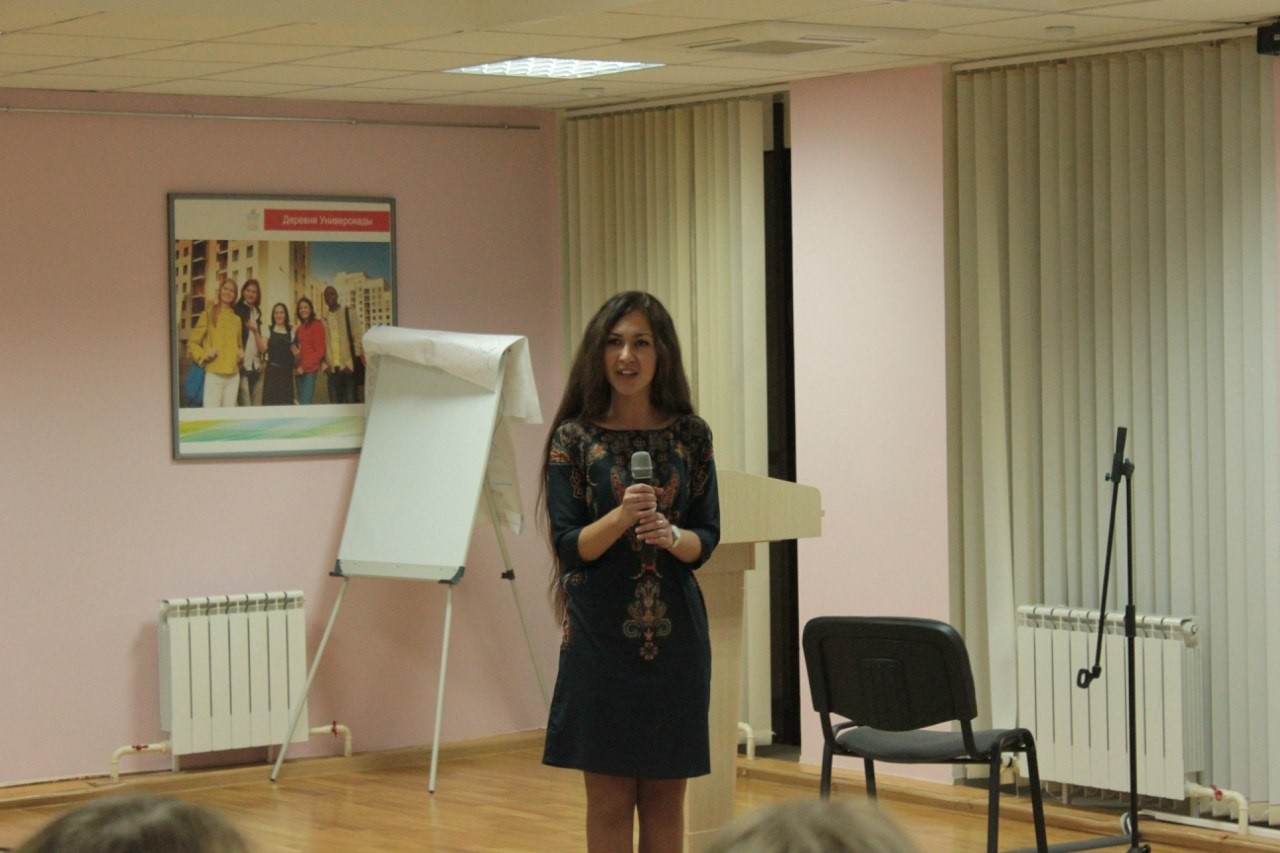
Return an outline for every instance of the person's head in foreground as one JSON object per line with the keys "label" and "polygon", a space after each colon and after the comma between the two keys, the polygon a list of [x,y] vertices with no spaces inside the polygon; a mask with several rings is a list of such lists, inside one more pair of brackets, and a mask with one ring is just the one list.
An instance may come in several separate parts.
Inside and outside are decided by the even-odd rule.
{"label": "person's head in foreground", "polygon": [[247,853],[248,846],[238,830],[224,817],[211,809],[170,798],[144,794],[131,794],[95,800],[64,814],[47,825],[14,851],[14,853]]}
{"label": "person's head in foreground", "polygon": [[739,817],[727,825],[716,837],[707,853],[918,853],[917,848],[892,819],[873,805],[847,800],[806,799],[779,803]]}

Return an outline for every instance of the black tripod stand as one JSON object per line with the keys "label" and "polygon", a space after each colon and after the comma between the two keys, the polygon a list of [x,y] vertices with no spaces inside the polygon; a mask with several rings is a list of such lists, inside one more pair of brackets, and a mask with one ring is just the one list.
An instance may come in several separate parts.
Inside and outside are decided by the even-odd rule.
{"label": "black tripod stand", "polygon": [[[1048,852],[1055,853],[1123,846],[1131,853],[1150,853],[1150,846],[1140,843],[1138,820],[1137,744],[1136,725],[1137,720],[1135,659],[1136,655],[1136,612],[1133,596],[1132,476],[1134,468],[1131,462],[1123,457],[1127,429],[1119,426],[1111,470],[1104,478],[1113,485],[1105,558],[1095,662],[1091,669],[1078,670],[1076,685],[1085,689],[1102,674],[1101,659],[1106,614],[1105,609],[1111,565],[1120,480],[1125,479],[1128,588],[1129,597],[1124,620],[1127,643],[1128,673],[1127,691],[1130,788],[1129,808],[1125,818],[1128,834],[1049,845]],[[1013,853],[1033,853],[1031,848]]]}
{"label": "black tripod stand", "polygon": [[1135,466],[1123,456],[1127,429],[1119,426],[1111,470],[1105,477],[1113,485],[1099,614],[1099,624],[1094,664],[1091,669],[1081,669],[1077,674],[1077,686],[1086,690],[1102,673],[1101,663],[1107,594],[1110,575],[1120,481],[1125,480],[1128,600],[1125,608],[1124,625],[1127,648],[1127,686],[1130,795],[1127,819],[1129,834],[1088,842],[1087,847],[1075,846],[1072,850],[1128,845],[1130,853],[1149,853],[1151,847],[1141,843],[1139,832],[1138,799],[1136,677],[1136,610],[1134,600],[1132,506],[1132,476]]}

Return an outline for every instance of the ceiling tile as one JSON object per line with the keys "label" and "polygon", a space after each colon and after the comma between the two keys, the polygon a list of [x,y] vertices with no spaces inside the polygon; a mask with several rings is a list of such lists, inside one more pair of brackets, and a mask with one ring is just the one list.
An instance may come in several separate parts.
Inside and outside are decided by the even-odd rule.
{"label": "ceiling tile", "polygon": [[111,91],[136,85],[143,81],[136,77],[113,77],[94,75],[82,75],[49,73],[8,74],[0,79],[5,87],[50,90],[85,91]]}
{"label": "ceiling tile", "polygon": [[297,61],[324,56],[333,56],[345,52],[330,46],[279,46],[267,49],[260,45],[223,41],[208,41],[191,43],[165,48],[135,53],[134,58],[167,60],[252,63],[259,64],[270,62]]}
{"label": "ceiling tile", "polygon": [[828,0],[788,0],[781,2],[774,0],[699,0],[695,3],[684,0],[650,0],[646,2],[633,3],[618,11],[622,14],[692,16],[720,21],[748,21],[783,20],[812,15],[824,14],[844,8],[870,6],[882,4],[886,0],[858,0],[854,2],[843,2]]}
{"label": "ceiling tile", "polygon": [[289,84],[296,86],[324,86],[345,85],[383,79],[390,75],[385,71],[298,65],[294,64],[275,64],[246,68],[209,75],[205,79],[256,83]]}
{"label": "ceiling tile", "polygon": [[229,71],[244,66],[234,62],[191,62],[129,58],[109,58],[84,62],[80,62],[57,69],[54,73],[65,74],[100,75],[107,77],[142,77],[154,80],[193,77]]}
{"label": "ceiling tile", "polygon": [[0,32],[11,32],[28,28],[52,24],[60,21],[73,20],[86,16],[86,12],[64,7],[53,8],[31,5],[16,5],[0,2]]}
{"label": "ceiling tile", "polygon": [[977,54],[987,54],[995,56],[1006,56],[1023,52],[1028,48],[1025,40],[1005,38],[967,33],[942,32],[933,37],[925,43],[903,45],[899,48],[902,54],[920,57],[949,57],[955,59],[962,59]]}
{"label": "ceiling tile", "polygon": [[325,58],[321,64],[339,68],[359,68],[392,71],[414,72],[437,71],[482,63],[488,61],[498,61],[509,57],[502,54],[474,54],[451,52],[439,52],[393,48],[374,48],[354,51]]}
{"label": "ceiling tile", "polygon": [[507,25],[502,28],[504,32],[560,34],[618,39],[638,38],[674,32],[680,32],[720,25],[720,21],[701,18],[668,16],[653,16],[616,13],[604,13],[593,15],[584,15],[561,20],[539,21]]}
{"label": "ceiling tile", "polygon": [[369,103],[396,103],[409,102],[422,95],[412,90],[408,90],[350,86],[336,86],[295,91],[289,97],[300,100]]}
{"label": "ceiling tile", "polygon": [[304,86],[288,85],[242,81],[196,78],[192,79],[175,80],[146,85],[130,86],[128,91],[145,93],[202,96],[259,97],[279,97],[290,96]]}
{"label": "ceiling tile", "polygon": [[626,73],[630,75],[641,76],[648,81],[658,81],[666,83],[730,86],[746,84],[751,85],[764,80],[773,80],[777,78],[777,71],[771,70],[721,67],[708,64],[689,63],[678,65],[669,65]]}
{"label": "ceiling tile", "polygon": [[1213,20],[1227,22],[1259,22],[1273,20],[1280,15],[1280,4],[1272,0],[1144,0],[1139,2],[1108,4],[1104,7],[1090,10],[1092,14],[1131,18],[1166,19],[1185,21],[1198,21]]}
{"label": "ceiling tile", "polygon": [[478,33],[474,32],[453,34],[416,41],[398,43],[397,48],[487,54],[502,53],[512,58],[527,56],[558,56],[567,51],[589,47],[616,43],[616,39],[581,36],[551,35],[531,33],[493,32]]}
{"label": "ceiling tile", "polygon": [[39,54],[45,55],[96,58],[129,54],[179,43],[177,39],[169,40],[110,38],[58,35],[44,35],[26,32],[0,35],[0,53]]}
{"label": "ceiling tile", "polygon": [[226,41],[250,44],[285,46],[292,45],[345,47],[371,47],[395,44],[447,34],[451,30],[439,28],[378,25],[339,24],[302,22],[277,25],[226,37]]}
{"label": "ceiling tile", "polygon": [[243,21],[211,17],[163,16],[105,13],[99,13],[37,27],[33,32],[44,34],[156,39],[164,41],[185,40],[201,40],[226,36],[252,29],[251,25]]}
{"label": "ceiling tile", "polygon": [[1112,36],[1139,28],[1149,30],[1172,25],[1177,21],[1144,19],[1140,21],[1081,14],[1063,14],[1061,15],[1027,16],[952,27],[950,31],[954,33],[1053,41],[1046,34],[1049,28],[1068,27],[1074,29],[1074,35],[1069,38],[1081,39]]}
{"label": "ceiling tile", "polygon": [[[32,71],[80,63],[80,60],[73,58],[15,54],[0,52],[0,74],[24,71]],[[0,80],[0,86],[11,86],[17,84],[11,84]]]}
{"label": "ceiling tile", "polygon": [[481,92],[462,94],[448,94],[417,99],[414,103],[442,105],[540,108],[547,109],[563,108],[585,99],[568,97],[562,94],[521,92],[491,93]]}
{"label": "ceiling tile", "polygon": [[807,17],[803,20],[812,22],[854,26],[902,27],[929,29],[940,29],[1025,16],[1025,12],[986,8],[959,6],[936,2],[911,2],[907,3],[880,3]]}
{"label": "ceiling tile", "polygon": [[437,72],[428,72],[402,75],[377,81],[376,86],[392,89],[418,89],[428,94],[435,92],[442,93],[456,93],[498,91],[513,91],[532,84],[531,78],[517,78],[494,75],[460,74]]}

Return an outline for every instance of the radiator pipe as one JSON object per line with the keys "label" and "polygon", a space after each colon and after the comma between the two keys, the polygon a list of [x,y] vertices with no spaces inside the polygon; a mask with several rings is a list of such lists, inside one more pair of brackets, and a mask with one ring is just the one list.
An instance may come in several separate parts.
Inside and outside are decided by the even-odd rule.
{"label": "radiator pipe", "polygon": [[1236,804],[1239,829],[1239,835],[1243,836],[1249,834],[1249,801],[1242,793],[1232,790],[1221,789],[1216,786],[1202,786],[1188,781],[1185,786],[1186,795],[1190,798],[1206,798],[1218,801],[1228,800]]}
{"label": "radiator pipe", "polygon": [[739,732],[745,736],[746,752],[746,758],[754,761],[756,744],[754,731],[748,722],[738,722]]}
{"label": "radiator pipe", "polygon": [[343,757],[348,758],[352,757],[352,733],[348,726],[334,721],[331,725],[314,727],[309,730],[310,734],[316,735],[330,733],[336,737],[341,734],[344,739]]}
{"label": "radiator pipe", "polygon": [[111,761],[110,779],[114,782],[119,782],[119,765],[121,757],[129,753],[160,752],[168,753],[170,749],[170,742],[163,741],[158,743],[146,744],[136,744],[124,746],[117,749],[113,754]]}
{"label": "radiator pipe", "polygon": [[[119,782],[119,771],[120,759],[124,756],[129,754],[149,752],[156,752],[169,753],[171,746],[169,740],[150,744],[134,744],[120,747],[114,751],[111,760],[110,778],[114,782]],[[329,725],[310,728],[309,733],[314,735],[325,734],[331,734],[336,737],[340,735],[344,738],[343,754],[344,758],[350,758],[353,751],[352,747],[353,743],[352,732],[348,726],[335,721]]]}

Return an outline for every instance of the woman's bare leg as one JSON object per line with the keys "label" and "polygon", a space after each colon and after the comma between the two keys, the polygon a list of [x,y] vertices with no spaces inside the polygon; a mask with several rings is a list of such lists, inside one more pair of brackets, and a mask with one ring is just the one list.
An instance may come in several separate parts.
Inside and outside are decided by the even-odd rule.
{"label": "woman's bare leg", "polygon": [[681,853],[684,841],[684,804],[687,779],[639,779],[637,783],[637,805],[639,817],[639,853]]}
{"label": "woman's bare leg", "polygon": [[634,818],[637,805],[637,779],[584,772],[587,801],[586,827],[588,853],[633,853]]}

